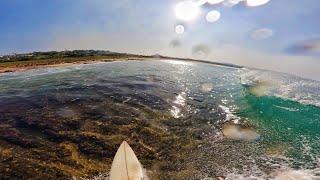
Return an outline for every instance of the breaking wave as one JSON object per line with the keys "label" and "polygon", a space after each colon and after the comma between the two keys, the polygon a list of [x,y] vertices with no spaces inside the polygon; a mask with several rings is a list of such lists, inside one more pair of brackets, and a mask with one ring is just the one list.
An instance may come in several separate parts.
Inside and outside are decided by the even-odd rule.
{"label": "breaking wave", "polygon": [[313,80],[305,79],[292,75],[263,70],[249,69],[244,68],[240,70],[240,76],[242,85],[249,87],[252,92],[256,95],[261,96],[261,95],[274,96],[285,99],[296,101],[302,103],[302,104],[313,105],[320,107],[320,82]]}

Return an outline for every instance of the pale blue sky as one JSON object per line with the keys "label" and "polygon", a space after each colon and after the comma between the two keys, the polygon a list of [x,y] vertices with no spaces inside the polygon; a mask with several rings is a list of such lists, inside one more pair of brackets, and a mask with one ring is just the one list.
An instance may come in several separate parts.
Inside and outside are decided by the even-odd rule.
{"label": "pale blue sky", "polygon": [[[272,0],[263,6],[253,7],[248,7],[242,2],[232,7],[227,7],[222,4],[201,6],[201,13],[191,22],[184,22],[176,18],[174,10],[175,5],[180,1],[174,0],[33,0],[0,0],[0,54],[19,52],[73,49],[100,49],[143,54],[153,54],[158,53],[168,55],[201,58],[217,61],[226,62],[263,68],[286,72],[309,78],[320,80],[320,49],[319,45],[320,31],[320,0]],[[205,19],[206,13],[212,10],[218,10],[221,14],[220,20],[214,23],[208,23]],[[273,35],[265,39],[252,38],[253,31],[261,29],[267,29],[272,31]],[[199,56],[192,53],[192,49],[199,46],[207,48],[206,54]],[[177,23],[185,26],[185,33],[181,35],[175,34],[174,27]],[[173,40],[179,42],[179,46],[169,46]]]}

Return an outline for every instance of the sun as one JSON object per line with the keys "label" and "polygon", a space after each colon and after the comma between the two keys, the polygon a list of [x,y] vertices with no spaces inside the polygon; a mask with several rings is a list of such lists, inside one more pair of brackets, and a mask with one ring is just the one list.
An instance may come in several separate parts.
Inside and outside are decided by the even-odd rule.
{"label": "sun", "polygon": [[177,19],[185,21],[191,21],[195,19],[199,14],[200,10],[198,4],[192,1],[182,1],[184,2],[179,2],[175,7],[175,15]]}

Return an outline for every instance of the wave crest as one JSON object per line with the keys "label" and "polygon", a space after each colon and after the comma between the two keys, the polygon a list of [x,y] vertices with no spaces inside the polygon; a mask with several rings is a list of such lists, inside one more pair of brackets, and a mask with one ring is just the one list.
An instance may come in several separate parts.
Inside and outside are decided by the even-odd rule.
{"label": "wave crest", "polygon": [[281,98],[299,102],[303,104],[314,105],[320,107],[320,82],[312,80],[305,79],[292,75],[269,71],[264,70],[250,69],[244,68],[240,70],[240,76],[242,85],[250,88],[250,92],[258,96],[266,95],[269,96],[275,96]]}

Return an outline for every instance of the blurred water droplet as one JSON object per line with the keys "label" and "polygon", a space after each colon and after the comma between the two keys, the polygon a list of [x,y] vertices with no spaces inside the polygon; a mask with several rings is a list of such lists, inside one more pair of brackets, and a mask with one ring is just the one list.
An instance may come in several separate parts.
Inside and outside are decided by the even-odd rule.
{"label": "blurred water droplet", "polygon": [[175,28],[175,32],[178,34],[183,34],[185,30],[184,26],[182,25],[177,25]]}

